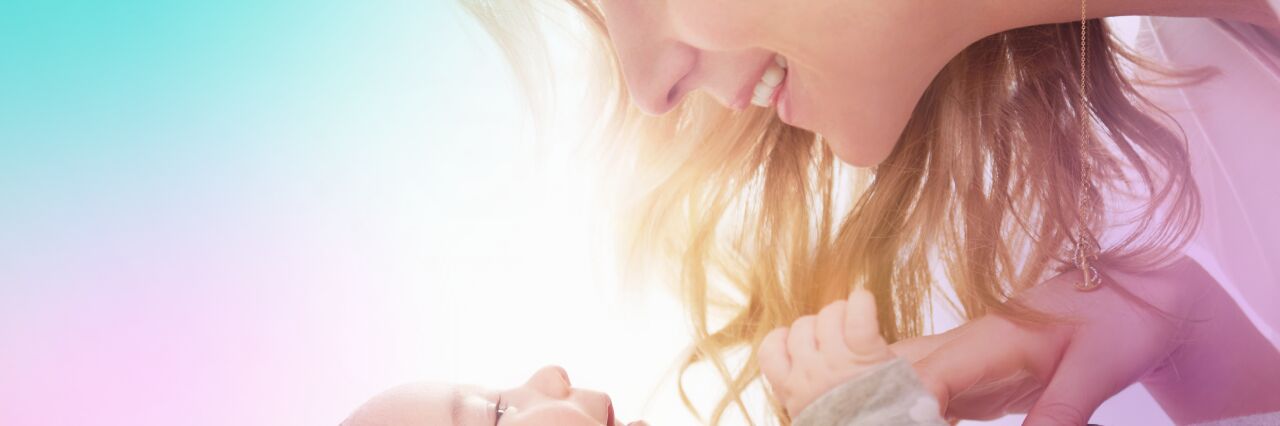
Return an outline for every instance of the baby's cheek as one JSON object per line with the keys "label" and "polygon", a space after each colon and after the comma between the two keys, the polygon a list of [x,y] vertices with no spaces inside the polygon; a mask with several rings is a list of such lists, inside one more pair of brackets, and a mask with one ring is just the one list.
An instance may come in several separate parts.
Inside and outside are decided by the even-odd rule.
{"label": "baby's cheek", "polygon": [[528,409],[520,409],[515,416],[503,418],[501,424],[505,426],[535,426],[552,425],[575,426],[599,426],[601,422],[578,410],[565,406],[539,406]]}
{"label": "baby's cheek", "polygon": [[697,48],[712,51],[732,51],[764,46],[768,44],[766,31],[770,26],[768,20],[776,0],[672,0],[667,3],[669,18],[674,31],[685,42]]}

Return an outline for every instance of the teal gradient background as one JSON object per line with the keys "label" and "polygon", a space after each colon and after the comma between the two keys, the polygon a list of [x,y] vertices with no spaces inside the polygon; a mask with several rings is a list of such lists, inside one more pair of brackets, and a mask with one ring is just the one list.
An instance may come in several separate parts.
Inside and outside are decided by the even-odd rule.
{"label": "teal gradient background", "polygon": [[[169,1],[0,2],[0,200],[0,388],[0,424],[334,424],[369,396],[398,382],[425,378],[513,383],[544,362],[572,363],[573,357],[552,352],[499,366],[505,357],[470,336],[498,326],[481,318],[459,327],[483,300],[466,292],[493,293],[514,280],[503,271],[520,270],[527,285],[538,287],[537,270],[563,269],[556,258],[522,256],[535,244],[561,236],[564,221],[546,225],[553,199],[539,188],[552,188],[533,165],[509,74],[485,35],[450,1],[295,2],[291,1],[198,3]],[[585,283],[578,275],[544,273],[549,278]],[[585,331],[564,325],[564,340]],[[541,223],[543,234],[520,233]]]}

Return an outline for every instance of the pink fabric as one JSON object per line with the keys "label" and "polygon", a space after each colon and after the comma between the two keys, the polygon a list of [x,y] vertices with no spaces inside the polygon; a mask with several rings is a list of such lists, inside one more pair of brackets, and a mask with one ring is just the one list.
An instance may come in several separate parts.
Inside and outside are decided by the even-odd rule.
{"label": "pink fabric", "polygon": [[[1271,342],[1280,348],[1280,228],[1280,32],[1270,33],[1250,25],[1211,19],[1144,17],[1137,46],[1146,56],[1179,67],[1216,67],[1222,74],[1200,85],[1178,88],[1147,88],[1149,95],[1174,116],[1188,135],[1195,176],[1205,205],[1203,226],[1188,254],[1200,261],[1226,288]],[[1280,14],[1280,0],[1271,0],[1272,7]]]}

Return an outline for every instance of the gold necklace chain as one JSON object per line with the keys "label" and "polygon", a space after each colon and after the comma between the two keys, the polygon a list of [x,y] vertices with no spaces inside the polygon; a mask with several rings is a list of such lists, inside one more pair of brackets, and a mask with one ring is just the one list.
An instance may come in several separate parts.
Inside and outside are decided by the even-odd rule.
{"label": "gold necklace chain", "polygon": [[1091,142],[1090,119],[1087,84],[1087,39],[1088,35],[1087,14],[1087,0],[1081,0],[1080,41],[1079,63],[1080,69],[1079,95],[1080,99],[1080,158],[1081,176],[1078,212],[1077,234],[1072,255],[1076,268],[1082,272],[1082,279],[1074,286],[1084,292],[1096,289],[1103,283],[1097,269],[1089,262],[1097,257],[1098,245],[1089,230],[1088,222],[1092,214],[1092,200],[1088,190],[1091,173],[1089,147]]}

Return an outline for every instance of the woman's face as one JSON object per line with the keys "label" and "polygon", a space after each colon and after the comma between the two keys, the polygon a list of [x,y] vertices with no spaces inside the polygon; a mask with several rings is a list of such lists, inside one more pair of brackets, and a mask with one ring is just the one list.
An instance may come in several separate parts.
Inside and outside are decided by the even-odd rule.
{"label": "woman's face", "polygon": [[392,424],[400,425],[495,426],[550,425],[577,426],[624,426],[614,416],[611,399],[606,395],[595,391],[572,388],[567,375],[561,367],[549,366],[536,371],[522,386],[504,390],[489,389],[473,386],[451,385],[409,385],[389,391],[374,398],[359,409],[342,426],[352,426]]}
{"label": "woman's face", "polygon": [[[741,110],[750,107],[754,96],[767,107],[775,107],[783,122],[821,134],[843,161],[858,166],[878,165],[892,149],[921,93],[949,56],[960,49],[935,43],[933,35],[942,28],[900,28],[920,6],[918,0],[876,1],[820,0],[598,0],[634,103],[645,112],[657,115],[672,110],[689,91],[703,90],[728,107]],[[769,71],[779,56],[786,61],[780,83],[777,70]],[[954,50],[939,59],[927,52]]]}

